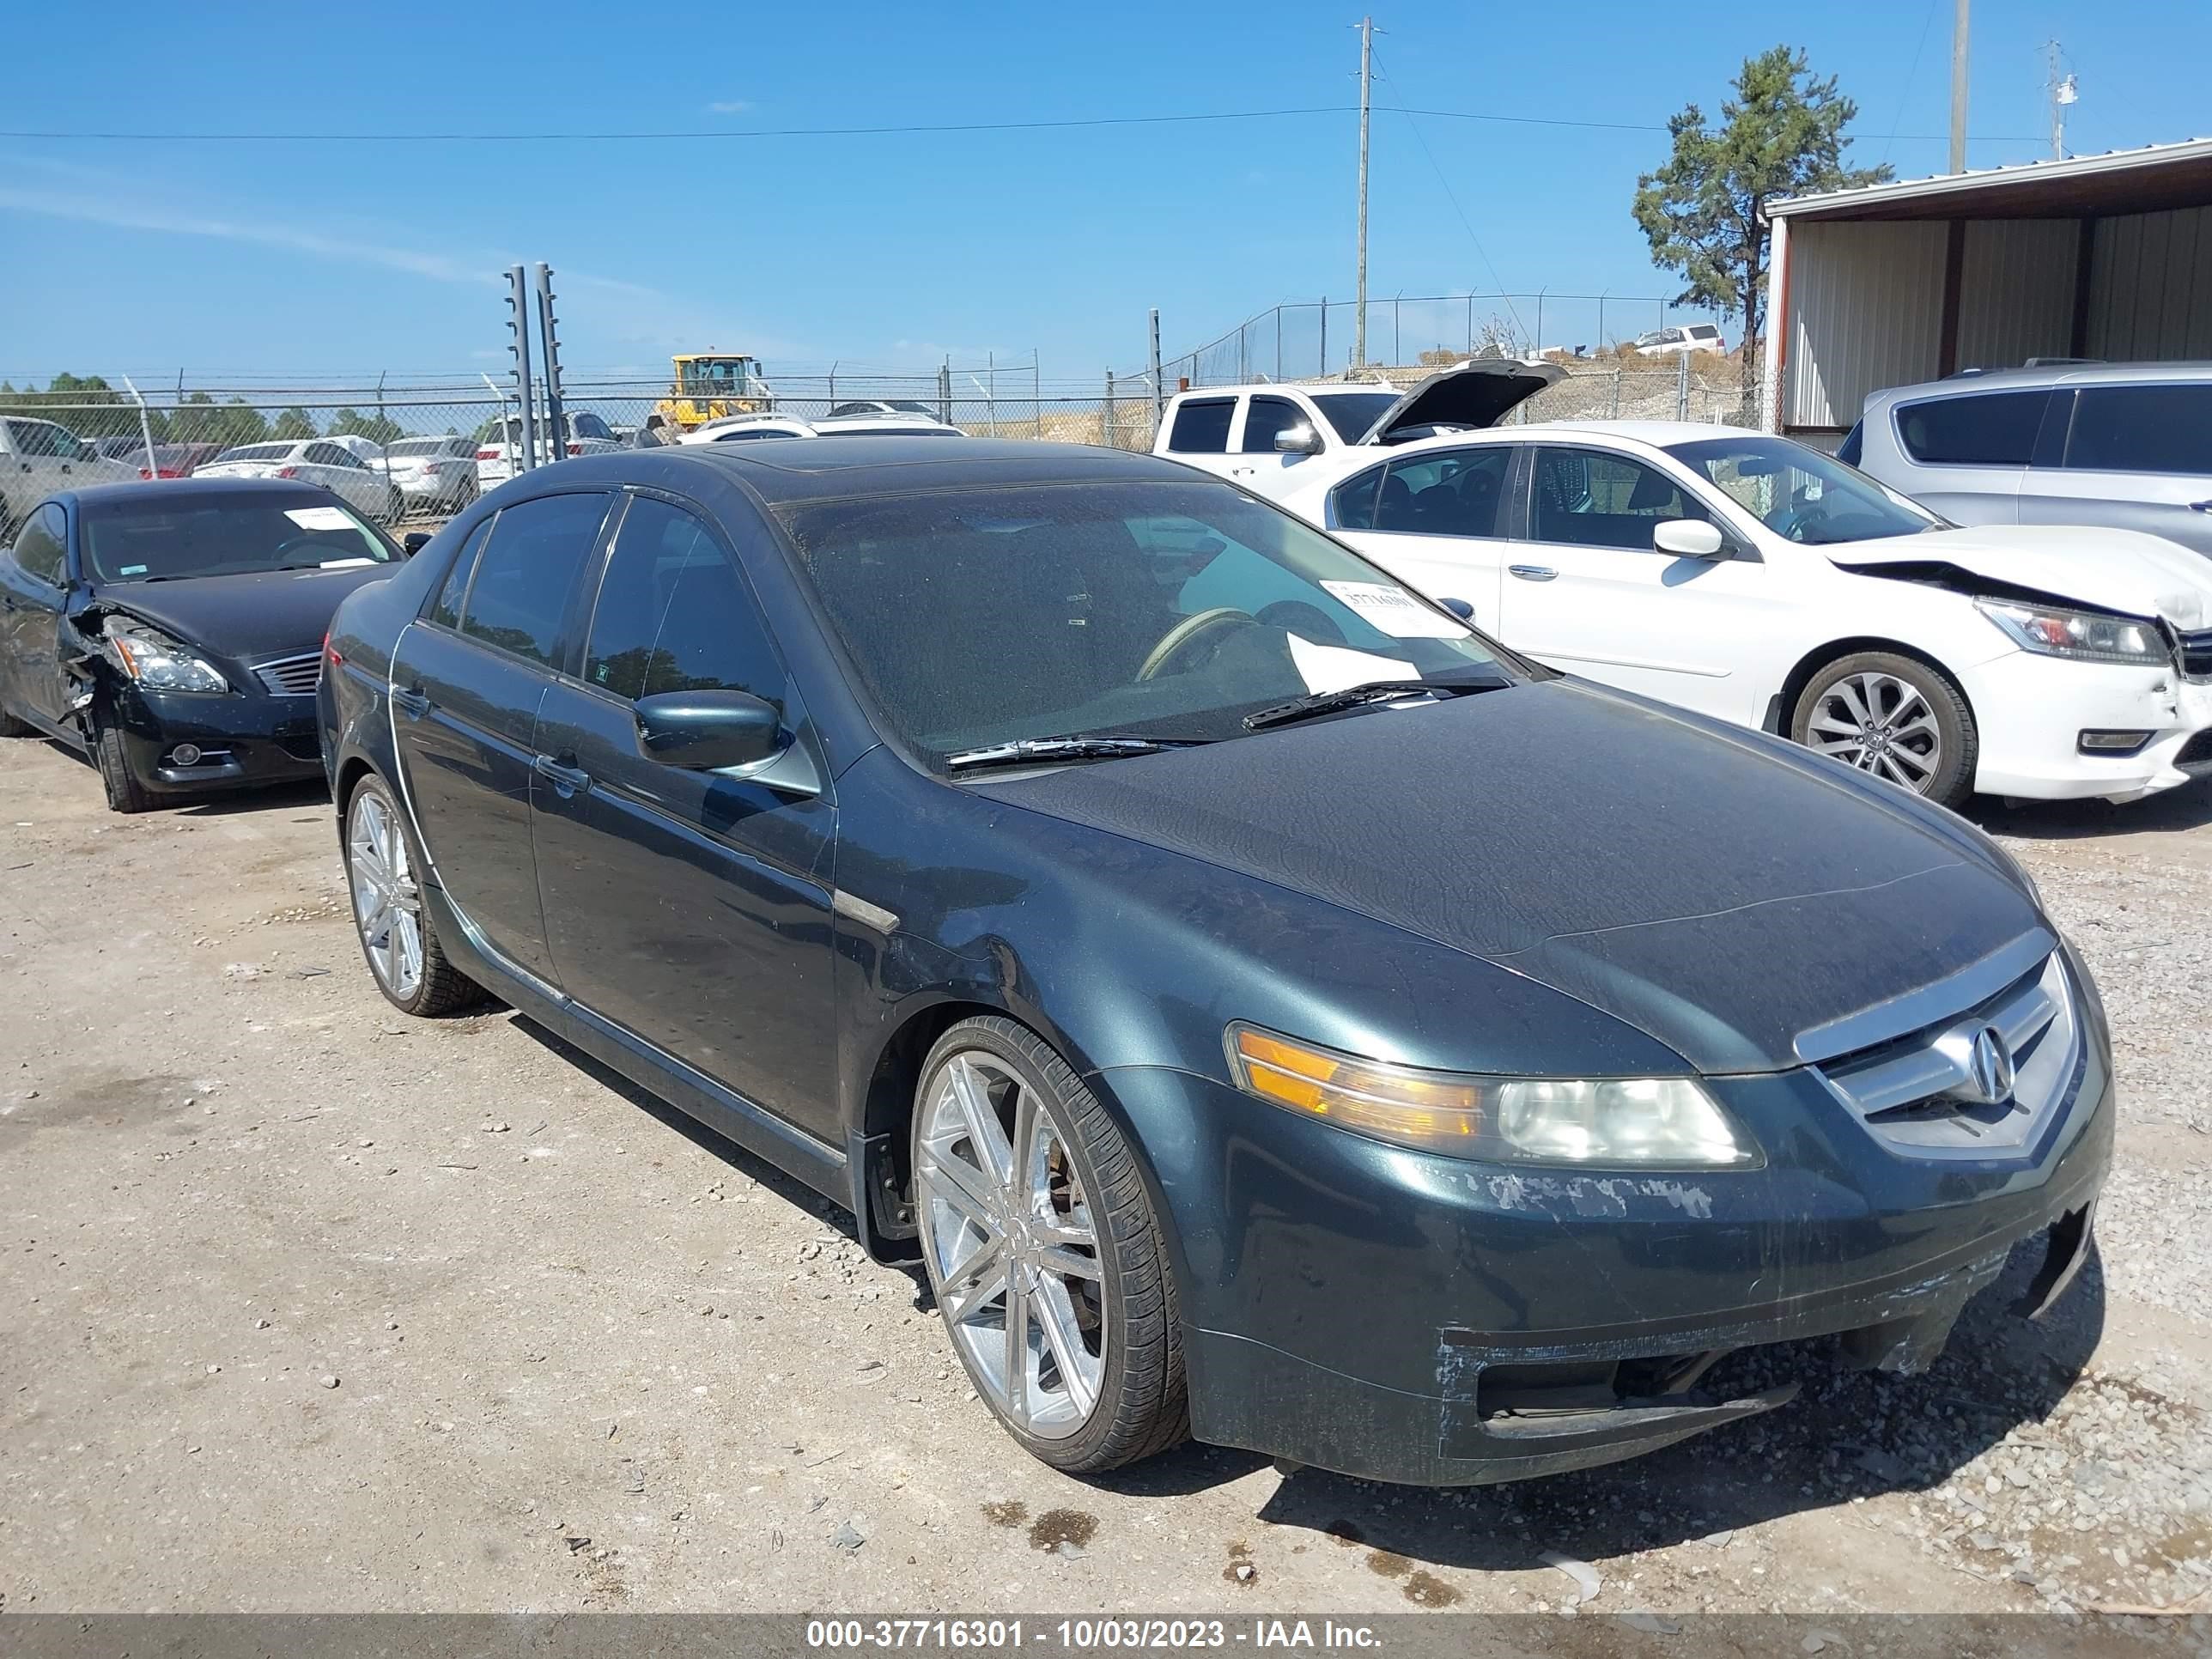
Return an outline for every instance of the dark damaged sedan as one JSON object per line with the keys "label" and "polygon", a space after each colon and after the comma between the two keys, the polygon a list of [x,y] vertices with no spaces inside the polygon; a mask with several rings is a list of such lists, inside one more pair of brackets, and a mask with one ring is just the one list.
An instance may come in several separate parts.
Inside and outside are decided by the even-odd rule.
{"label": "dark damaged sedan", "polygon": [[97,765],[111,809],[129,813],[204,793],[319,777],[322,769],[313,706],[324,633],[340,600],[362,585],[388,576],[404,554],[332,493],[310,484],[270,480],[182,480],[94,487],[53,495],[33,510],[0,561],[0,736],[46,735],[86,751]]}
{"label": "dark damaged sedan", "polygon": [[721,446],[586,458],[518,480],[458,518],[409,568],[340,608],[319,700],[347,872],[368,969],[398,1007],[434,1015],[489,992],[848,1206],[877,1259],[920,1261],[976,1391],[1024,1447],[1063,1470],[1098,1472],[1194,1436],[1360,1475],[1429,1484],[1494,1482],[1615,1460],[1777,1407],[1791,1390],[1731,1398],[1703,1384],[1729,1352],[1826,1333],[1860,1365],[1917,1370],[2016,1243],[2045,1245],[2030,1311],[2059,1292],[2082,1257],[2112,1135],[2109,1040],[2092,984],[2008,856],[1948,811],[1788,744],[1579,682],[1520,659],[1324,536],[1227,484],[1145,456],[940,437]]}

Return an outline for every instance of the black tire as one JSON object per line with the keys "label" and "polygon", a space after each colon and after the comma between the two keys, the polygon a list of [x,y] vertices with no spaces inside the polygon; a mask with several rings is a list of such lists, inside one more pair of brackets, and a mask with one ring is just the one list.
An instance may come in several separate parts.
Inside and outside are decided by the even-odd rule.
{"label": "black tire", "polygon": [[[1097,1224],[1108,1340],[1097,1400],[1080,1427],[1065,1438],[1046,1439],[1029,1433],[1000,1411],[957,1340],[951,1344],[1006,1431],[1039,1460],[1068,1474],[1096,1474],[1156,1455],[1188,1438],[1188,1408],[1176,1297],[1163,1233],[1127,1140],[1109,1112],[1063,1060],[1036,1034],[1008,1018],[983,1015],[951,1026],[933,1047],[921,1069],[911,1131],[918,1163],[924,1114],[923,1094],[945,1060],[963,1050],[980,1050],[997,1059],[1038,1101],[1073,1163]],[[932,1249],[923,1253],[933,1294],[941,1291]]]}
{"label": "black tire", "polygon": [[[1893,725],[1900,732],[1913,726],[1926,726],[1908,696],[1884,708],[1869,706],[1863,681],[1892,682],[1915,695],[1931,720],[1937,743],[1931,767],[1923,764],[1917,738],[1896,744],[1887,755],[1863,748],[1837,758],[1948,807],[1957,807],[1972,794],[1978,754],[1978,735],[1972,712],[1957,685],[1943,672],[1920,660],[1893,653],[1867,652],[1845,656],[1820,667],[1800,695],[1791,713],[1790,736],[1798,744],[1813,746],[1814,724],[1828,704],[1827,717],[1848,719],[1850,696],[1878,719],[1877,733]],[[1884,714],[1899,717],[1893,721],[1880,720]]]}
{"label": "black tire", "polygon": [[121,731],[113,726],[101,725],[94,732],[93,751],[109,808],[118,813],[136,814],[152,810],[160,804],[159,799],[142,784],[130,769]]}
{"label": "black tire", "polygon": [[355,805],[366,794],[374,794],[403,840],[413,870],[418,872],[428,867],[406,817],[388,786],[375,774],[364,775],[339,805],[345,832],[341,842],[351,912],[356,919],[356,937],[373,981],[387,1000],[402,1012],[422,1018],[437,1018],[475,1006],[488,1000],[488,993],[450,961],[441,945],[428,907],[423,904],[418,913],[422,945],[422,968],[419,981],[410,995],[397,994],[379,971],[362,927],[351,842]]}

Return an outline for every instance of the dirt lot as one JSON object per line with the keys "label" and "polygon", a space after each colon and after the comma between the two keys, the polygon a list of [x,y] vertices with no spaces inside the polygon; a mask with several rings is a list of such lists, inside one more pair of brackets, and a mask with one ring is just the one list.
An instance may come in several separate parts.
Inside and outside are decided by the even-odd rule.
{"label": "dirt lot", "polygon": [[1066,1480],[1017,1454],[965,1387],[916,1278],[863,1261],[842,1215],[507,1012],[438,1024],[401,1019],[374,992],[349,932],[328,803],[312,792],[125,819],[106,813],[90,769],[44,743],[0,748],[0,1607],[8,1611],[569,1609],[1376,1611],[1560,1608],[1583,1593],[1547,1551],[1585,1563],[1601,1585],[1588,1610],[2008,1610],[2182,1601],[2212,1590],[2212,788],[2138,805],[1992,812],[2098,971],[2115,1027],[2124,1114],[2096,1262],[2042,1327],[2006,1313],[2032,1261],[1979,1300],[1933,1375],[1880,1379],[1838,1370],[1822,1345],[1785,1357],[1807,1389],[1785,1412],[1632,1464],[1535,1485],[1454,1494],[1385,1488],[1194,1447],[1102,1483]]}

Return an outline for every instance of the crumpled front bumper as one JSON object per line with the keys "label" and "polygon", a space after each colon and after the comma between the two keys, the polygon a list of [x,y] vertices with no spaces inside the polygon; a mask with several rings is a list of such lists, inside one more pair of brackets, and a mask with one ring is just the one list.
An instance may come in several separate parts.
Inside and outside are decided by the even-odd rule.
{"label": "crumpled front bumper", "polygon": [[[2059,661],[2016,651],[1979,666],[1965,677],[1964,686],[1975,713],[1980,742],[1974,787],[1985,794],[2034,799],[2105,799],[2118,803],[2140,799],[2212,773],[2212,748],[2199,738],[2212,729],[2212,684],[2184,679],[2172,669]],[[2144,731],[2152,734],[2139,750],[2125,756],[2079,752],[2081,731]]]}
{"label": "crumpled front bumper", "polygon": [[[319,778],[323,774],[314,697],[276,696],[257,691],[238,691],[216,696],[149,691],[134,685],[111,690],[111,713],[123,737],[126,764],[143,786],[154,793],[182,794]],[[174,750],[184,743],[203,750],[203,758],[188,767],[173,763]]]}

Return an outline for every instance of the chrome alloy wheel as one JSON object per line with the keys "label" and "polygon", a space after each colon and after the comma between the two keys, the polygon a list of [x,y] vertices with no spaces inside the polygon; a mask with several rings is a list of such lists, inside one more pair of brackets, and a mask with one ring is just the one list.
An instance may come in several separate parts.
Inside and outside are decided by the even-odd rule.
{"label": "chrome alloy wheel", "polygon": [[1894,675],[1865,672],[1841,678],[1822,693],[1807,729],[1808,747],[1922,793],[1941,769],[1943,757],[1941,731],[1934,711],[1919,689]]}
{"label": "chrome alloy wheel", "polygon": [[1036,1439],[1061,1440],[1079,1431],[1099,1401],[1109,1339],[1096,1220],[1067,1146],[1033,1089],[994,1054],[973,1048],[949,1054],[923,1086],[915,1181],[922,1237],[940,1309],[973,1378],[1009,1422]]}
{"label": "chrome alloy wheel", "polygon": [[349,869],[354,913],[370,964],[386,992],[402,1003],[412,997],[422,983],[424,958],[421,900],[405,838],[385,798],[366,788],[356,794],[350,812],[347,839]]}

